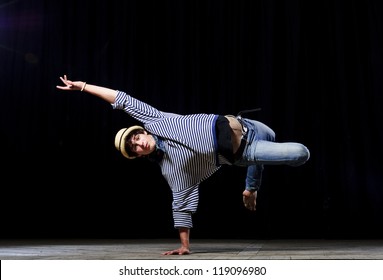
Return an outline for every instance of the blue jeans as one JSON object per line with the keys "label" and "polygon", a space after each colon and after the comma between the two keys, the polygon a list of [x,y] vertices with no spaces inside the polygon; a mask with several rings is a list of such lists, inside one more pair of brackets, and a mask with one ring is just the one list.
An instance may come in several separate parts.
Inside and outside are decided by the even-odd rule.
{"label": "blue jeans", "polygon": [[258,121],[243,118],[241,121],[247,130],[244,135],[247,142],[244,148],[242,156],[232,164],[238,166],[247,166],[246,187],[245,185],[246,190],[255,191],[259,189],[261,184],[264,165],[283,165],[298,166],[303,164],[310,158],[310,153],[306,146],[299,143],[291,142],[287,142],[279,143],[275,142],[275,132],[266,125]]}

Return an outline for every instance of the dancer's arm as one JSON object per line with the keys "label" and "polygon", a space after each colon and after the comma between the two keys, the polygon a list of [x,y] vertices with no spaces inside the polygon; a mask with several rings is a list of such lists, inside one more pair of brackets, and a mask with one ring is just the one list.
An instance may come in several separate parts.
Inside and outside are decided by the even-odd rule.
{"label": "dancer's arm", "polygon": [[60,77],[61,81],[63,82],[65,86],[61,86],[57,85],[56,87],[59,89],[64,90],[70,90],[75,91],[73,90],[82,91],[91,94],[100,98],[106,101],[111,104],[115,102],[116,94],[117,96],[117,91],[113,89],[108,88],[94,85],[81,81],[74,81],[68,80],[66,75],[62,76],[64,77]]}

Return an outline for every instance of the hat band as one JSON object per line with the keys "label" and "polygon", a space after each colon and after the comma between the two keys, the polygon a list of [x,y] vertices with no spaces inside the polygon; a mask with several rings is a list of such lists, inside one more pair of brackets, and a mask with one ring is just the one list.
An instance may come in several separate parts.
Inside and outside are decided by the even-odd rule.
{"label": "hat band", "polygon": [[121,145],[124,138],[125,137],[123,137],[125,133],[129,128],[126,128],[124,132],[122,133],[119,144],[119,149],[121,152]]}

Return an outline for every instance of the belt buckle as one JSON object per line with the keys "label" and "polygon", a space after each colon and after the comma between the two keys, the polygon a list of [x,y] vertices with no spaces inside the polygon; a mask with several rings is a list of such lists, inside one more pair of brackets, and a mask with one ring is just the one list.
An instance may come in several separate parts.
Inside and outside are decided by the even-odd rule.
{"label": "belt buckle", "polygon": [[244,138],[247,134],[248,129],[246,125],[245,127],[245,125],[241,116],[242,115],[237,115],[236,117],[239,122],[240,122],[242,129],[242,135],[241,139],[245,139]]}

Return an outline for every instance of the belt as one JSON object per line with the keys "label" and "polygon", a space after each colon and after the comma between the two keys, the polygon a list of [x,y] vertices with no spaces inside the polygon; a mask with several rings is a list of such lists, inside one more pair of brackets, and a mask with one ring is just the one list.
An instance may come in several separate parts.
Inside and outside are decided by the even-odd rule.
{"label": "belt", "polygon": [[240,123],[242,125],[243,135],[246,135],[247,133],[247,128],[244,123],[242,117],[242,115],[248,113],[252,112],[259,111],[262,109],[260,108],[254,108],[256,109],[243,110],[238,113],[236,117],[237,119]]}
{"label": "belt", "polygon": [[234,156],[235,160],[237,160],[242,157],[245,147],[246,146],[248,142],[247,140],[248,134],[247,135],[248,129],[242,118],[242,114],[247,113],[253,112],[261,110],[261,108],[255,108],[257,109],[244,110],[239,112],[235,118],[238,120],[242,127],[242,133],[241,142],[239,147]]}

